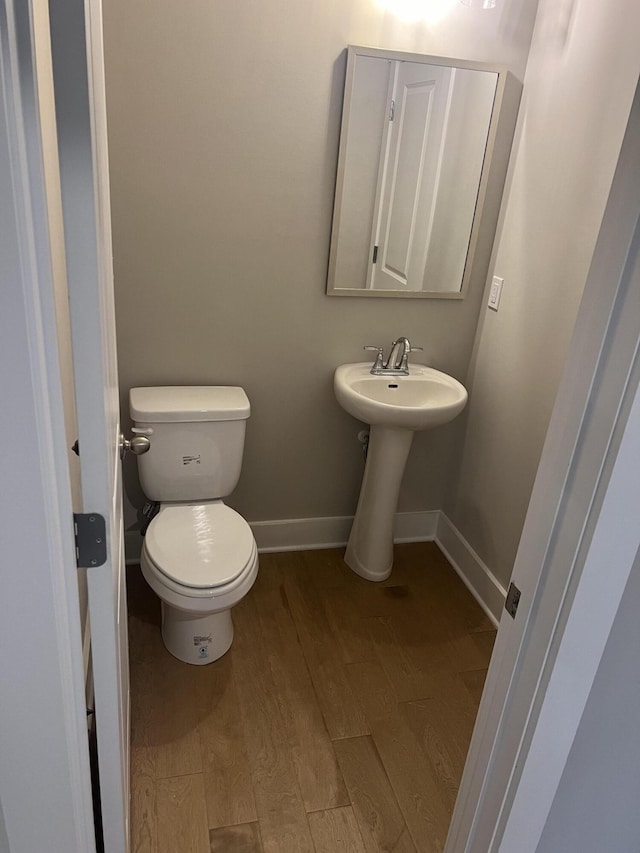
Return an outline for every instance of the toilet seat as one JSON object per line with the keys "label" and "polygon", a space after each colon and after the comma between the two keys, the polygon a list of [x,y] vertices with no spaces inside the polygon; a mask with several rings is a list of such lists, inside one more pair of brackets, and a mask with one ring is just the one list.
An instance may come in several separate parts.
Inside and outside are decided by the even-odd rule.
{"label": "toilet seat", "polygon": [[220,587],[227,587],[243,574],[256,557],[255,541],[250,528],[244,518],[219,500],[212,503],[185,504],[165,506],[151,522],[145,536],[145,549],[147,557],[157,571],[171,582],[180,586],[190,588],[195,595]]}

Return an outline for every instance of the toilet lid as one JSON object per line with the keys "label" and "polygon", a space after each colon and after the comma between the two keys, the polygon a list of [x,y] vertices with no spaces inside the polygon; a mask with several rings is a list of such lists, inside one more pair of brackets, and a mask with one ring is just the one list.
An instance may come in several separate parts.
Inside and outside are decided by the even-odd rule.
{"label": "toilet lid", "polygon": [[166,507],[151,521],[145,536],[145,545],[148,556],[161,573],[182,585],[198,588],[213,587],[227,584],[239,576],[251,560],[254,549],[254,539],[250,527],[242,516],[222,503],[209,504],[194,504]]}

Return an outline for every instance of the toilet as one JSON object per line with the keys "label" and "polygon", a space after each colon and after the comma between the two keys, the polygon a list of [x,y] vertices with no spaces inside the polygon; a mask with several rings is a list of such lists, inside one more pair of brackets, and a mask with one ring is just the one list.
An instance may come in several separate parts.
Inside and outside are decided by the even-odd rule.
{"label": "toilet", "polygon": [[209,664],[225,654],[234,640],[231,609],[251,589],[258,571],[257,545],[246,520],[222,501],[236,486],[241,470],[246,423],[250,413],[250,403],[243,388],[228,386],[172,386],[134,388],[129,391],[130,411],[135,434],[148,436],[150,451],[137,457],[141,486],[148,499],[160,503],[160,509],[147,528],[141,555],[141,570],[147,582],[161,600],[163,641],[169,652],[181,661],[196,665]]}

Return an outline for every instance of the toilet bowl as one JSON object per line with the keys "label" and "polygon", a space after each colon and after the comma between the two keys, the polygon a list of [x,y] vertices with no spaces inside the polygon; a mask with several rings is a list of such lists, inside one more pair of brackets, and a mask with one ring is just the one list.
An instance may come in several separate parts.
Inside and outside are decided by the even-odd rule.
{"label": "toilet bowl", "polygon": [[239,477],[244,441],[245,422],[249,415],[249,402],[242,388],[222,386],[191,387],[139,388],[130,390],[130,408],[136,431],[149,437],[151,450],[138,460],[141,483],[147,497],[160,502],[160,509],[147,528],[141,555],[141,569],[146,581],[161,600],[163,641],[169,652],[181,661],[196,665],[209,664],[228,652],[234,638],[231,609],[252,587],[258,572],[257,546],[250,527],[240,514],[224,504],[222,498],[233,490]]}
{"label": "toilet bowl", "polygon": [[150,524],[145,537],[141,558],[141,569],[146,581],[161,600],[163,641],[169,652],[182,661],[198,665],[210,663],[225,654],[232,644],[233,632],[231,609],[251,588],[257,575],[258,565],[257,547],[249,526],[240,515],[220,501],[211,503],[164,504]]}

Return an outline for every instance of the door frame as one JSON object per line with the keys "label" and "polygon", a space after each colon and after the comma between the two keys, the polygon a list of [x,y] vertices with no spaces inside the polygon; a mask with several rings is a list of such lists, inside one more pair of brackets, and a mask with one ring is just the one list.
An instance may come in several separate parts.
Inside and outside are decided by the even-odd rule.
{"label": "door frame", "polygon": [[444,853],[534,852],[540,839],[640,545],[637,509],[640,504],[640,392],[640,107],[640,84],[636,92],[545,442],[511,578],[522,592],[515,620],[503,613]]}
{"label": "door frame", "polygon": [[86,567],[91,644],[93,701],[97,746],[97,767],[103,841],[108,853],[125,853],[129,848],[130,780],[129,757],[129,668],[122,498],[121,440],[112,251],[101,0],[66,0],[49,5],[50,37],[66,265],[77,432],[81,452],[79,469],[83,512],[100,514],[105,522],[106,555],[102,564]]}

